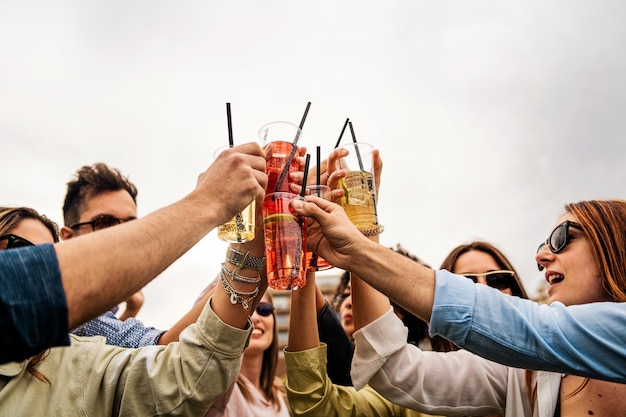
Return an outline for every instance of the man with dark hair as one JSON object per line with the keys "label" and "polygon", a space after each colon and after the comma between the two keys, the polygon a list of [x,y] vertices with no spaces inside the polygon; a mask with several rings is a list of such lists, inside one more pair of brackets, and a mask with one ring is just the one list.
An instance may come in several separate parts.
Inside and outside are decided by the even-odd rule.
{"label": "man with dark hair", "polygon": [[89,211],[90,204],[95,205],[93,199],[99,196],[111,201],[111,205],[116,212],[126,207],[128,216],[121,219],[123,221],[131,220],[136,218],[137,188],[132,182],[117,169],[109,167],[105,164],[100,162],[89,166],[84,166],[77,171],[74,179],[67,183],[67,190],[63,206],[64,225],[75,225],[64,228],[67,235],[64,239],[89,231],[87,225],[77,226]]}
{"label": "man with dark hair", "polygon": [[[65,226],[60,229],[61,239],[66,240],[104,229],[137,219],[137,187],[117,169],[100,162],[89,166],[84,166],[79,169],[72,180],[68,182],[63,208]],[[119,307],[115,307],[103,315],[72,330],[74,334],[82,336],[105,336],[108,344],[132,348],[160,344],[164,345],[176,340],[182,330],[197,319],[201,309],[196,307],[171,329],[167,331],[145,326],[141,321],[132,317],[116,316]],[[139,292],[126,301],[126,312],[140,309],[143,300],[142,294]],[[201,307],[209,296],[205,296]]]}

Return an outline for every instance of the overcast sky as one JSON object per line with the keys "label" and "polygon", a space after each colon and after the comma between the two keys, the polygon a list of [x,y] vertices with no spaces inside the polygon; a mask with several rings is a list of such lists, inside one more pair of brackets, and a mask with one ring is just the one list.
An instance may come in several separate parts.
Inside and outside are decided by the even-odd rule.
{"label": "overcast sky", "polygon": [[[268,121],[287,120],[298,124],[308,100],[312,103],[301,141],[315,156],[315,145],[328,155],[347,116],[353,121],[357,138],[380,149],[384,164],[378,218],[386,228],[380,242],[388,247],[398,243],[436,267],[454,246],[480,237],[497,245],[511,259],[531,294],[542,279],[533,259],[537,247],[547,236],[568,201],[626,197],[626,156],[624,112],[626,108],[625,3],[621,1],[535,0],[520,2],[484,1],[228,1],[76,1],[0,1],[0,136],[2,143],[1,205],[29,205],[62,224],[61,208],[67,182],[80,166],[100,161],[120,169],[138,186],[140,216],[179,199],[193,189],[197,175],[211,163],[213,149],[228,142],[225,103],[231,101],[236,144],[257,139],[257,130]],[[188,310],[199,292],[217,273],[227,246],[213,232],[145,289],[146,303],[138,318],[153,326],[167,328]]]}

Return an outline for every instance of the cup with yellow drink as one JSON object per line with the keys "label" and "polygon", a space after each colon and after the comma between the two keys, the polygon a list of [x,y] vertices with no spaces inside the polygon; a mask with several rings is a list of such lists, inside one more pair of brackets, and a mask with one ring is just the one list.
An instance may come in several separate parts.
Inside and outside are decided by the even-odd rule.
{"label": "cup with yellow drink", "polygon": [[339,187],[345,191],[339,202],[354,225],[365,234],[377,234],[381,227],[378,222],[376,203],[376,187],[373,169],[373,146],[369,144],[360,142],[351,142],[340,147],[348,151],[347,155],[338,159],[338,168],[346,171],[345,177],[339,180]]}

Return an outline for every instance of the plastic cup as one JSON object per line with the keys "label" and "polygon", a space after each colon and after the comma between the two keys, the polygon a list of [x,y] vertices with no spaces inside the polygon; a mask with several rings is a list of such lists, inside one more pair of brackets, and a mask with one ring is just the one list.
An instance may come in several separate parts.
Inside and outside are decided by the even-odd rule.
{"label": "plastic cup", "polygon": [[346,176],[339,181],[339,187],[343,189],[346,194],[339,201],[353,224],[362,232],[370,231],[375,229],[379,226],[378,222],[376,206],[376,189],[373,168],[372,154],[373,148],[370,144],[353,142],[341,146],[341,148],[347,149],[349,153],[346,157],[343,157],[338,160],[338,167],[347,171]]}
{"label": "plastic cup", "polygon": [[[219,226],[218,227],[218,238],[224,241],[229,242],[246,243],[244,242],[252,241],[255,237],[255,202],[254,200],[238,214],[229,221]],[[216,158],[225,150],[229,148],[229,145],[218,148],[214,153],[214,158]]]}
{"label": "plastic cup", "polygon": [[[327,270],[334,267],[323,258],[311,251],[307,250],[306,252],[307,264],[307,271],[320,271]],[[305,195],[316,195],[327,200],[331,199],[330,198],[330,194],[331,190],[327,185],[308,185],[306,188]]]}
{"label": "plastic cup", "polygon": [[271,157],[267,160],[266,172],[268,176],[268,184],[266,190],[266,195],[275,192],[290,192],[289,183],[289,173],[299,171],[299,166],[296,159],[298,152],[298,144],[301,143],[301,137],[302,133],[298,126],[288,122],[278,121],[265,124],[259,131],[259,137],[264,145],[273,144],[273,151]]}
{"label": "plastic cup", "polygon": [[306,285],[306,272],[307,268],[306,257],[306,223],[302,217],[292,213],[289,205],[291,200],[301,196],[291,193],[280,192],[267,194],[264,199],[262,208],[264,221],[264,232],[267,276],[269,287],[278,290],[292,290],[301,288]]}

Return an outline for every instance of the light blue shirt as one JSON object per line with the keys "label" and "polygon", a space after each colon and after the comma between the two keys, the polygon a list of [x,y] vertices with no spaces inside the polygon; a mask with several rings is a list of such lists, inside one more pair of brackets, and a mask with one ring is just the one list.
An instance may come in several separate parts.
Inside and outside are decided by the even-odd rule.
{"label": "light blue shirt", "polygon": [[503,294],[485,285],[476,285],[465,277],[457,276],[446,271],[437,271],[435,297],[430,326],[430,333],[440,335],[466,349],[488,359],[507,365],[520,368],[550,371],[577,375],[621,383],[626,383],[626,303],[603,302],[565,307],[561,302],[553,302],[550,306]]}

